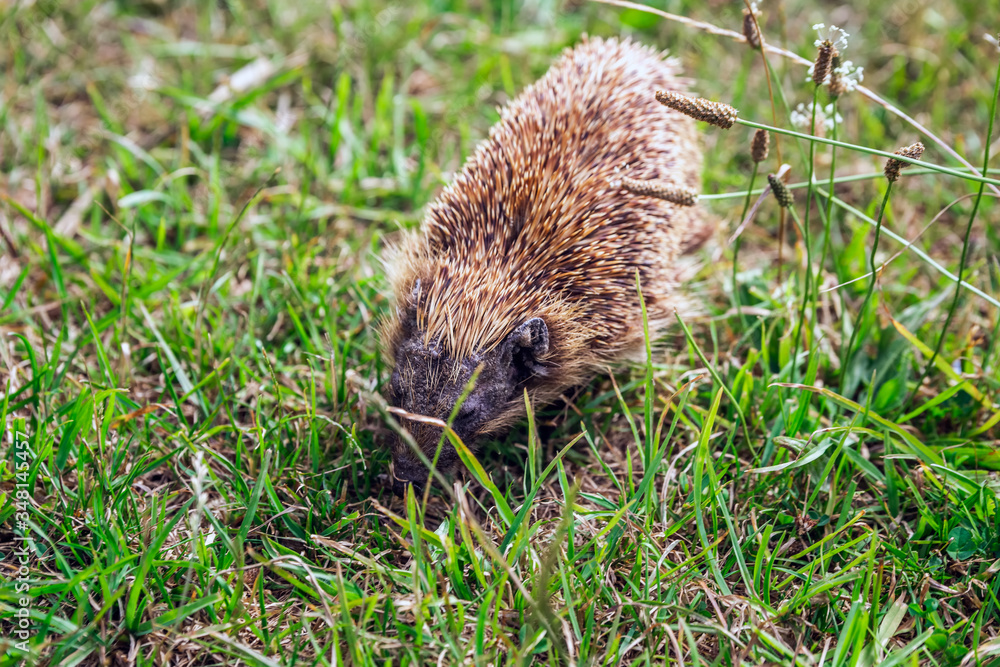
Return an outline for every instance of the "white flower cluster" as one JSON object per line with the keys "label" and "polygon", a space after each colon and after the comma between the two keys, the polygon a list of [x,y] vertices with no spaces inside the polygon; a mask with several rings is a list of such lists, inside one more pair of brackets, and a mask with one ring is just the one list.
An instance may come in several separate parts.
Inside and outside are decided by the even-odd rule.
{"label": "white flower cluster", "polygon": [[841,65],[834,69],[835,74],[839,76],[844,88],[845,92],[853,92],[863,80],[863,67],[855,67],[852,61],[842,61]]}
{"label": "white flower cluster", "polygon": [[[825,106],[819,105],[815,107],[816,119],[817,127],[822,126],[825,130],[830,131],[833,129],[834,125],[842,123],[843,119],[840,114],[835,112],[834,104],[829,104]],[[793,126],[801,130],[809,130],[812,122],[813,110],[814,108],[813,103],[806,104],[800,103],[795,110],[790,113],[790,121]]]}
{"label": "white flower cluster", "polygon": [[[863,67],[855,67],[852,61],[844,61],[832,71],[839,77],[844,87],[844,92],[853,92],[863,80]],[[813,82],[814,65],[810,65],[806,79],[807,82]],[[828,74],[826,80],[818,83],[822,85],[830,81],[831,75]]]}
{"label": "white flower cluster", "polygon": [[844,50],[848,45],[848,39],[850,35],[845,31],[837,26],[832,25],[828,28],[824,23],[813,24],[813,29],[817,31],[818,39],[814,41],[814,46],[818,47],[826,41],[830,41],[838,51]]}
{"label": "white flower cluster", "polygon": [[[852,61],[844,60],[840,65],[833,69],[831,74],[828,74],[826,80],[818,83],[822,85],[828,83],[833,75],[839,78],[844,92],[853,92],[863,80],[863,67],[855,67]],[[822,23],[812,26],[817,31],[818,37],[813,44],[818,48],[826,41],[831,41],[838,53],[845,49],[848,45],[849,34],[838,26],[832,25],[828,27]],[[814,65],[810,65],[806,79],[807,82],[813,82]]]}

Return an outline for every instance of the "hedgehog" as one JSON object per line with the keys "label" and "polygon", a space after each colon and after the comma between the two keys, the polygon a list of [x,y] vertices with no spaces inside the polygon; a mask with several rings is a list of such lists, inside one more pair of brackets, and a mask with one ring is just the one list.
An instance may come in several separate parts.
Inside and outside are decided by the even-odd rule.
{"label": "hedgehog", "polygon": [[[500,111],[500,119],[451,183],[428,208],[419,231],[405,234],[386,257],[395,303],[380,335],[393,366],[387,399],[428,460],[435,460],[438,472],[453,472],[460,459],[441,429],[459,405],[450,427],[471,448],[488,437],[499,437],[526,414],[525,392],[534,406],[550,403],[612,364],[645,356],[644,331],[638,279],[651,332],[660,331],[689,305],[678,288],[685,276],[683,259],[710,237],[713,228],[698,206],[682,206],[659,198],[651,191],[630,192],[623,188],[620,168],[628,164],[629,181],[656,180],[663,187],[699,192],[702,158],[693,119],[656,103],[656,90],[684,91],[688,83],[678,77],[678,63],[657,50],[627,39],[584,38],[575,48],[565,50],[545,75]],[[390,476],[394,493],[402,496],[408,483],[422,489],[429,472],[404,438],[392,436]],[[458,404],[474,376],[474,386]]]}

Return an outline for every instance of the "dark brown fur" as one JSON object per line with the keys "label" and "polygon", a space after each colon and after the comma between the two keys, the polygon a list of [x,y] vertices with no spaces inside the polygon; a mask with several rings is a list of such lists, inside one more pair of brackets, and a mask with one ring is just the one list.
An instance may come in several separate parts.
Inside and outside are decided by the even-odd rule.
{"label": "dark brown fur", "polygon": [[[430,207],[420,234],[407,237],[390,261],[397,305],[382,334],[395,365],[389,394],[391,404],[409,413],[447,420],[474,372],[480,370],[477,382],[451,426],[469,446],[486,436],[499,434],[524,415],[524,389],[537,404],[550,402],[567,388],[582,383],[607,364],[642,354],[643,330],[635,279],[638,270],[652,330],[660,330],[685,303],[676,290],[681,274],[677,257],[701,244],[711,230],[698,207],[681,207],[655,198],[627,193],[615,185],[616,168],[629,164],[629,177],[658,180],[699,191],[701,154],[692,120],[656,103],[654,91],[685,88],[675,76],[675,64],[653,50],[628,41],[587,39],[562,55],[545,76],[514,100],[454,181]],[[427,471],[401,439],[393,441],[393,477],[396,489],[427,478]],[[441,436],[441,427],[407,418],[404,422],[429,460],[433,458]],[[439,470],[452,470],[458,458],[447,441],[440,452]]]}

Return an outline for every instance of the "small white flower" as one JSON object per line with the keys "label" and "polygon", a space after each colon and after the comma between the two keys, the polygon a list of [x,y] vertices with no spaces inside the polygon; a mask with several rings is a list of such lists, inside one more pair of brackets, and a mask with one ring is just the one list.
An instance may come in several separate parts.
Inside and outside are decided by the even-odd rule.
{"label": "small white flower", "polygon": [[790,121],[793,126],[799,129],[808,129],[811,123],[812,107],[812,103],[807,108],[807,105],[800,103],[790,115]]}
{"label": "small white flower", "polygon": [[[825,130],[829,131],[833,129],[835,124],[840,124],[843,120],[842,116],[836,112],[833,104],[830,104],[825,107],[821,106],[815,108],[816,121],[817,127],[822,126]],[[790,115],[790,121],[793,126],[801,130],[807,130],[811,129],[813,114],[813,103],[806,104],[800,103]]]}
{"label": "small white flower", "polygon": [[848,45],[848,39],[850,35],[840,28],[832,24],[828,29],[824,23],[813,24],[813,29],[817,31],[818,39],[814,41],[814,46],[819,47],[826,41],[830,41],[838,51],[844,50]]}
{"label": "small white flower", "polygon": [[854,67],[853,61],[843,61],[841,65],[835,69],[835,74],[839,76],[846,92],[854,91],[863,79],[863,67]]}
{"label": "small white flower", "polygon": [[[844,92],[853,92],[863,80],[863,67],[855,67],[852,61],[845,61],[839,66],[832,71],[839,77],[844,88]],[[813,82],[814,65],[810,65],[805,82]],[[832,75],[828,75],[826,81],[820,83],[821,85],[829,82]]]}
{"label": "small white flower", "polygon": [[843,119],[841,115],[835,111],[835,106],[831,103],[822,109],[824,118],[823,122],[825,129],[832,130],[835,124],[838,125],[842,123]]}

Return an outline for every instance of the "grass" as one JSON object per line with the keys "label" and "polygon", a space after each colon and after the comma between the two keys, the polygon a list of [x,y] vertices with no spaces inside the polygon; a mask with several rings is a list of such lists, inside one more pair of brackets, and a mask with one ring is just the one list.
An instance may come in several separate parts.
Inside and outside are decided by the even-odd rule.
{"label": "grass", "polygon": [[[834,100],[806,80],[805,66],[743,44],[631,8],[576,2],[276,3],[263,0],[114,2],[37,0],[0,7],[0,442],[0,665],[269,665],[382,664],[983,665],[1000,660],[1000,515],[997,511],[1000,422],[1000,239],[989,133],[996,112],[997,48],[982,37],[1000,23],[1000,11],[988,3],[873,2],[850,7],[795,0],[763,3],[765,42],[813,59],[814,22],[843,25],[852,35],[844,57],[865,68],[864,85],[933,131],[932,138],[859,91]],[[373,328],[390,303],[379,255],[400,229],[417,227],[421,211],[498,118],[495,109],[544,72],[554,56],[582,34],[628,34],[676,53],[701,95],[736,105],[745,126],[705,129],[705,204],[725,227],[689,290],[706,307],[658,340],[646,366],[613,368],[556,406],[534,406],[522,428],[466,457],[468,473],[421,498],[395,499],[387,488],[384,437],[396,425],[380,396],[389,373]],[[672,0],[660,9],[739,31],[742,5]],[[920,139],[929,149],[888,191],[882,156]],[[785,217],[759,184],[788,162],[794,203]],[[821,117],[793,127],[790,112],[815,98],[843,116],[824,130]],[[757,125],[773,127],[771,156],[755,170],[748,142]],[[728,237],[750,210],[736,265]]]}

